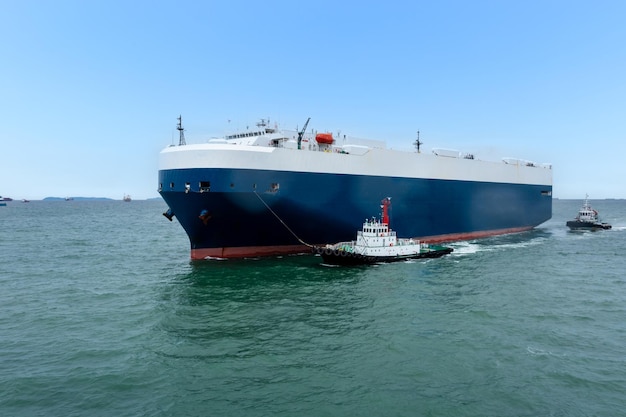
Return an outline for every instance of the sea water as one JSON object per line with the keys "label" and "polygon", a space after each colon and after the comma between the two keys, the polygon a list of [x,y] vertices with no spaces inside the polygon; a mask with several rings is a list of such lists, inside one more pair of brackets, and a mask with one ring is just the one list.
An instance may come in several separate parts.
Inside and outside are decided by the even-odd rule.
{"label": "sea water", "polygon": [[613,229],[594,232],[571,232],[564,223],[575,216],[582,201],[555,200],[553,218],[531,232],[451,244],[455,252],[442,258],[354,268],[322,266],[320,257],[304,255],[262,259],[190,262],[188,240],[177,221],[169,222],[161,214],[167,207],[163,201],[55,201],[11,202],[0,210],[0,416],[531,416],[623,416],[626,403],[626,200],[590,201]]}

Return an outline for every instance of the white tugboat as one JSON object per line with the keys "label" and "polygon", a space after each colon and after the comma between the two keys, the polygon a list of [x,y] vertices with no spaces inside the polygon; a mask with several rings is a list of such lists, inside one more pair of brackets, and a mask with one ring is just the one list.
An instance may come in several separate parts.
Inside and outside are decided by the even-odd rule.
{"label": "white tugboat", "polygon": [[389,226],[389,220],[388,209],[392,200],[388,197],[381,202],[382,214],[382,219],[375,219],[367,220],[363,223],[362,230],[357,232],[357,241],[341,242],[333,245],[319,246],[314,247],[314,252],[322,256],[324,263],[334,265],[349,265],[370,264],[384,262],[391,262],[419,258],[435,258],[443,256],[452,252],[452,248],[436,245],[431,245],[409,238],[398,238],[395,232]]}
{"label": "white tugboat", "polygon": [[611,229],[612,227],[609,223],[599,222],[598,213],[596,210],[592,208],[588,201],[588,195],[586,195],[583,205],[579,210],[578,214],[574,220],[567,221],[566,225],[571,229],[575,230],[584,229],[588,230],[607,229]]}

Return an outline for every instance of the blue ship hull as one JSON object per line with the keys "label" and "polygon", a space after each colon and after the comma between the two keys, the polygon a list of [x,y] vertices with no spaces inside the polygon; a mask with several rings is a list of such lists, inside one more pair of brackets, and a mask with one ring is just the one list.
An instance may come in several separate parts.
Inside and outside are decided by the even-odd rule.
{"label": "blue ship hull", "polygon": [[240,257],[295,253],[308,250],[307,246],[353,240],[364,219],[380,216],[379,203],[385,197],[392,197],[390,224],[400,235],[430,242],[446,242],[528,230],[550,219],[552,214],[552,185],[542,185],[394,177],[239,169],[193,168],[159,170],[160,193],[190,238],[192,259],[211,257]]}

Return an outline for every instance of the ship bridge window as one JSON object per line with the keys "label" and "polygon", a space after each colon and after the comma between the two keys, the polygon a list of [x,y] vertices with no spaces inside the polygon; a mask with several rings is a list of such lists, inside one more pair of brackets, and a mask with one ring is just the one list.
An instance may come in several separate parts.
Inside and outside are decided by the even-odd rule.
{"label": "ship bridge window", "polygon": [[200,181],[199,184],[199,188],[200,192],[209,192],[210,190],[210,185],[211,187],[210,181]]}
{"label": "ship bridge window", "polygon": [[175,182],[170,182],[170,188],[173,189],[175,184],[173,183]]}

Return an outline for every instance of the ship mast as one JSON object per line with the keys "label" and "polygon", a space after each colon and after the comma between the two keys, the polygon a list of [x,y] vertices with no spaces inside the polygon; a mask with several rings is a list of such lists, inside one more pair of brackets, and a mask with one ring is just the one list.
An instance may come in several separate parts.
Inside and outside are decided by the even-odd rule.
{"label": "ship mast", "polygon": [[415,142],[414,141],[415,148],[416,146],[417,153],[420,153],[420,146],[424,143],[420,141],[419,136],[420,133],[418,129],[417,134],[417,138]]}
{"label": "ship mast", "polygon": [[179,132],[179,146],[186,145],[184,134],[184,129],[182,126],[182,117],[183,116],[179,115],[177,129]]}

